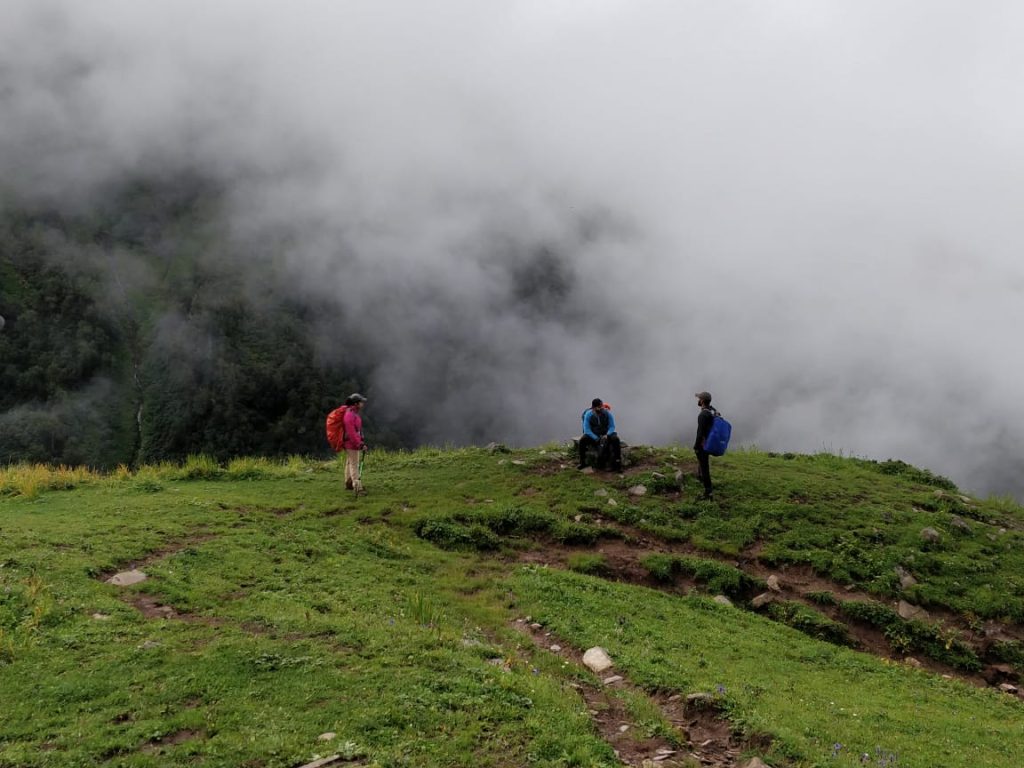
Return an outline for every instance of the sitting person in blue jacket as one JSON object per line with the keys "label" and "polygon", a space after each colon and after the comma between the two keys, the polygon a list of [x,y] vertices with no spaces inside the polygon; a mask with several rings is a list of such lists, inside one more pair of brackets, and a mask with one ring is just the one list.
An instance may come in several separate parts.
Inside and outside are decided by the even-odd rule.
{"label": "sitting person in blue jacket", "polygon": [[612,471],[621,471],[621,443],[616,431],[615,420],[610,410],[606,409],[602,399],[595,398],[590,409],[585,410],[582,415],[583,436],[579,439],[579,469],[586,467],[586,459],[592,446],[597,448],[596,468],[603,469],[609,466]]}

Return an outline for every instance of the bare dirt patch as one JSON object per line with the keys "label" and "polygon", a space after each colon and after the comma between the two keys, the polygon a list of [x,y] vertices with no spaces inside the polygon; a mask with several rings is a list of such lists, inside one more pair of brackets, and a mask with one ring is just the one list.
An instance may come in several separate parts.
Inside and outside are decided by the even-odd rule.
{"label": "bare dirt patch", "polygon": [[179,552],[189,547],[204,543],[216,538],[216,534],[206,533],[204,528],[199,528],[192,534],[182,539],[176,539],[169,542],[141,558],[125,562],[113,569],[103,571],[96,575],[97,580],[105,581],[120,572],[135,570],[142,570],[149,565]]}
{"label": "bare dirt patch", "polygon": [[148,742],[140,751],[147,753],[153,753],[160,752],[163,748],[180,744],[193,740],[206,738],[206,733],[202,731],[183,729]]}

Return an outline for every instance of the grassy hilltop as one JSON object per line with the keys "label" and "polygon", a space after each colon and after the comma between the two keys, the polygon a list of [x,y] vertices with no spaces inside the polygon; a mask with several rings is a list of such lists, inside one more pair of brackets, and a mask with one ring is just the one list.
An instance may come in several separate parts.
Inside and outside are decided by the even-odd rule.
{"label": "grassy hilltop", "polygon": [[[1024,664],[1024,509],[1004,499],[969,499],[944,479],[902,463],[742,451],[714,461],[716,502],[699,502],[691,452],[681,448],[633,448],[625,475],[578,473],[560,445],[521,451],[470,449],[368,454],[365,497],[343,492],[341,468],[333,462],[237,460],[225,466],[204,458],[107,474],[24,466],[0,470],[0,766],[235,766],[289,768],[336,756],[333,766],[744,766],[755,756],[772,766],[874,766],[878,768],[1020,768],[1024,701],[1013,691]],[[615,667],[595,675],[580,660],[592,645],[606,649]],[[148,578],[128,587],[107,583],[112,575],[135,568]]]}

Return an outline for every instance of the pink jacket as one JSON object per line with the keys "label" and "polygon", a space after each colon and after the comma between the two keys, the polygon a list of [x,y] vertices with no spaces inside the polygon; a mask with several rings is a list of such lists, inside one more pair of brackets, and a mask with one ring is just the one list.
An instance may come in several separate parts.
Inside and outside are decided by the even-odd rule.
{"label": "pink jacket", "polygon": [[360,450],[364,445],[362,430],[362,419],[358,412],[350,408],[343,415],[344,431],[343,449],[350,450]]}

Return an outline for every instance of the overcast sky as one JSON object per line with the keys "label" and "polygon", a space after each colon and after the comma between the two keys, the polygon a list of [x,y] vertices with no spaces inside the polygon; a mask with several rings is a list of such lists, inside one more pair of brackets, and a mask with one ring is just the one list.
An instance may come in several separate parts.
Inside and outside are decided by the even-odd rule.
{"label": "overcast sky", "polygon": [[[231,228],[240,242],[267,242],[266,233],[290,233],[281,255],[300,294],[334,297],[378,351],[372,388],[378,407],[423,407],[435,442],[495,439],[531,444],[571,436],[592,396],[609,399],[626,442],[691,442],[697,416],[692,393],[707,388],[734,426],[734,441],[767,449],[900,458],[950,476],[967,490],[1024,495],[1024,360],[1017,337],[1024,318],[1024,98],[1024,5],[1013,2],[742,2],[534,1],[336,2],[0,0],[0,171],[7,200],[43,200],[86,208],[99,185],[124,176],[195,167],[227,184]],[[518,289],[539,275],[552,286],[531,298]]]}

